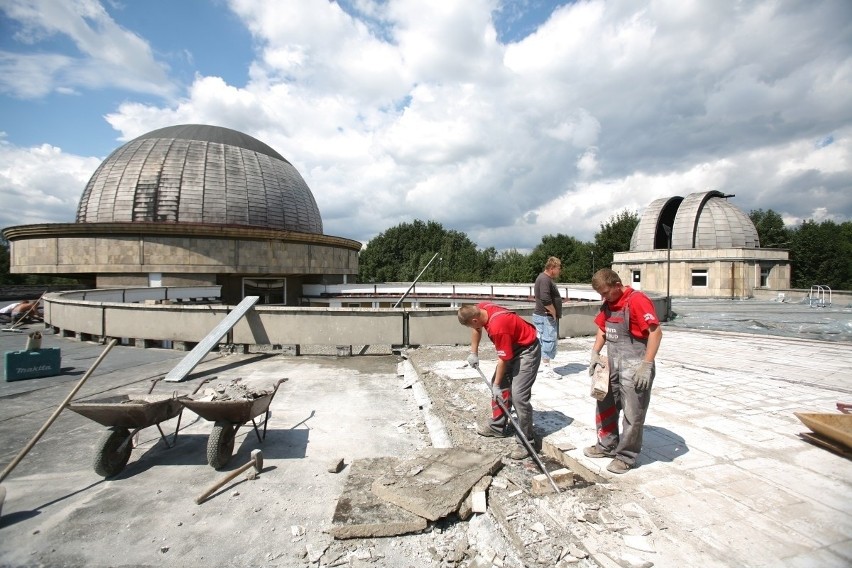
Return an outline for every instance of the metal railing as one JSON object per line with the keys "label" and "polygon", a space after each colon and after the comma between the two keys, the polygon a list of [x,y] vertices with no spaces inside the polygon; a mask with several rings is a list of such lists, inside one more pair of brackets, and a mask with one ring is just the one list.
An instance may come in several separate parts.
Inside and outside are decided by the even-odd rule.
{"label": "metal railing", "polygon": [[812,285],[807,297],[809,307],[827,307],[831,306],[831,294],[832,292],[830,287],[826,285]]}

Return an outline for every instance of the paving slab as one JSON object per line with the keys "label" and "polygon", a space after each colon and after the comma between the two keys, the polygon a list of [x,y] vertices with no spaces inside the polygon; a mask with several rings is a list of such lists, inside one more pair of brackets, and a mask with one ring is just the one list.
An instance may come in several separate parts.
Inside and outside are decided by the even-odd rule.
{"label": "paving slab", "polygon": [[501,454],[481,452],[463,448],[424,448],[416,454],[402,461],[391,471],[377,479],[372,486],[373,492],[381,498],[432,521],[442,518],[457,511],[473,486],[484,476],[492,475],[502,467]]}
{"label": "paving slab", "polygon": [[373,482],[387,472],[398,466],[400,460],[391,457],[354,460],[350,466],[347,479],[332,518],[331,534],[337,539],[385,537],[415,532],[425,530],[428,524],[426,519],[382,499],[375,495],[371,489]]}

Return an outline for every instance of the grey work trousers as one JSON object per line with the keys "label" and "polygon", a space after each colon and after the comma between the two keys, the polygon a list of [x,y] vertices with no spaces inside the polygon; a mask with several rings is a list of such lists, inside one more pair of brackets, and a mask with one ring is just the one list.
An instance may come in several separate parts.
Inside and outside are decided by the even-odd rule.
{"label": "grey work trousers", "polygon": [[[535,341],[533,344],[523,349],[511,360],[506,362],[506,372],[500,382],[502,398],[508,409],[514,408],[517,415],[517,421],[523,433],[530,442],[534,439],[533,420],[533,408],[531,402],[531,391],[536,378],[541,359],[541,349],[539,341]],[[492,414],[490,422],[490,427],[495,430],[504,430],[508,424],[509,418],[492,398]]]}

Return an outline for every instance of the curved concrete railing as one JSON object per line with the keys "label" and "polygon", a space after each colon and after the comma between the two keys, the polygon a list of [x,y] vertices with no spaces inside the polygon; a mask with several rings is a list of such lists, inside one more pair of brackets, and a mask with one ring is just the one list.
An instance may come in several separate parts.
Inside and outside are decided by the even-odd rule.
{"label": "curved concrete railing", "polygon": [[[216,286],[184,288],[140,288],[62,292],[45,295],[44,322],[62,336],[88,340],[120,339],[122,343],[146,347],[164,347],[190,349],[216,327],[233,307],[213,302],[219,291]],[[392,346],[469,344],[471,332],[458,323],[455,307],[427,308],[359,308],[256,306],[224,337],[221,343],[242,346],[247,350],[259,346],[295,346],[297,353],[300,345],[351,346],[384,345]],[[560,329],[560,337],[592,334],[596,331],[592,321],[599,308],[598,302],[577,301],[564,303]],[[511,307],[526,319],[531,318],[533,306],[514,301]],[[654,298],[659,314],[665,313],[665,298]]]}

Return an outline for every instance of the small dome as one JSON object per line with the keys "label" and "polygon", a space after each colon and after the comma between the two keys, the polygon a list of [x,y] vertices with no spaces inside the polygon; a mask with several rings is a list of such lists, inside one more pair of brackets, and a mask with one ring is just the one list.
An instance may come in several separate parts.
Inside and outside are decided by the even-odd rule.
{"label": "small dome", "polygon": [[159,129],[138,137],[115,150],[97,169],[87,184],[79,203],[76,218],[77,223],[132,222],[197,223],[248,226],[307,233],[322,234],[322,219],[311,191],[296,169],[272,148],[257,139],[235,130],[207,125],[179,125]]}
{"label": "small dome", "polygon": [[671,248],[679,249],[759,248],[759,240],[756,228],[750,219],[744,212],[727,201],[727,197],[732,197],[716,191],[689,194],[685,199],[679,196],[658,199],[651,203],[643,214],[631,238],[630,251],[648,251],[656,249],[666,249],[671,237]]}

